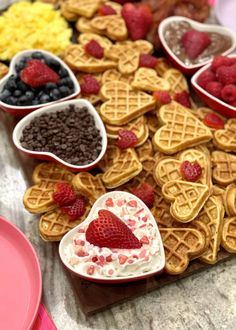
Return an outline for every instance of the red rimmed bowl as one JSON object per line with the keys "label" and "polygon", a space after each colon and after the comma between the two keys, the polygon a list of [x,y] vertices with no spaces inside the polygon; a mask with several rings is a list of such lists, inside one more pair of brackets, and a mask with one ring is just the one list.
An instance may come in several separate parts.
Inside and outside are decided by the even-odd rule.
{"label": "red rimmed bowl", "polygon": [[35,52],[40,52],[44,55],[49,57],[59,62],[62,67],[66,69],[74,85],[74,92],[67,96],[57,100],[46,103],[35,105],[22,106],[12,105],[6,103],[0,100],[0,108],[5,111],[13,115],[22,117],[37,109],[61,102],[71,99],[75,98],[79,95],[80,91],[80,86],[74,74],[68,66],[58,57],[50,52],[38,49],[29,50],[23,51],[14,56],[11,62],[8,74],[0,80],[0,95],[3,89],[3,88],[7,81],[10,76],[16,73],[15,67],[17,63],[19,63],[21,59],[30,55]]}
{"label": "red rimmed bowl", "polygon": [[195,21],[184,17],[178,16],[172,16],[163,20],[160,24],[158,30],[160,40],[163,48],[168,58],[174,65],[176,67],[186,75],[191,75],[195,73],[199,69],[210,62],[215,54],[212,55],[209,59],[201,61],[200,63],[195,64],[187,65],[176,55],[174,53],[171,49],[166,41],[165,36],[165,32],[169,24],[175,23],[185,22],[189,23],[192,29],[202,32],[215,32],[227,36],[231,39],[232,43],[231,42],[231,47],[224,51],[221,55],[227,55],[231,53],[235,49],[236,45],[236,38],[234,33],[229,29],[225,27],[219,26],[221,25],[216,25],[201,23]]}
{"label": "red rimmed bowl", "polygon": [[[107,137],[105,128],[103,123],[99,115],[96,110],[90,102],[86,100],[82,99],[75,99],[50,105],[34,111],[23,118],[17,124],[14,129],[12,138],[15,145],[18,149],[29,156],[33,158],[44,160],[57,162],[72,171],[77,172],[83,171],[87,171],[95,167],[105,154],[107,146]],[[74,165],[67,162],[63,160],[54,154],[50,152],[38,151],[32,151],[25,148],[21,146],[20,140],[22,133],[24,129],[34,118],[46,113],[51,112],[49,113],[65,110],[66,107],[68,107],[68,112],[71,105],[75,106],[77,108],[86,107],[95,120],[95,124],[100,132],[102,139],[102,148],[98,157],[92,162],[88,164],[84,165]]]}
{"label": "red rimmed bowl", "polygon": [[[209,93],[204,89],[197,83],[198,79],[199,76],[206,70],[210,68],[211,64],[212,63],[209,63],[196,72],[191,79],[191,84],[194,90],[199,97],[200,98],[211,108],[216,111],[227,117],[236,117],[236,107],[232,106],[221,100],[215,97]],[[236,55],[231,55],[227,57],[236,58]]]}
{"label": "red rimmed bowl", "polygon": [[[59,254],[62,261],[66,268],[75,275],[90,281],[107,284],[112,284],[136,281],[160,274],[165,266],[165,256],[164,249],[160,233],[156,222],[151,212],[145,204],[136,196],[127,192],[121,191],[112,191],[101,196],[94,204],[87,218],[80,224],[68,232],[62,239],[59,246]],[[100,248],[86,241],[85,234],[86,228],[92,221],[98,217],[98,211],[102,209],[107,209],[118,217],[127,225],[131,218],[137,221],[137,228],[134,227],[133,233],[139,240],[144,231],[149,239],[149,244],[143,244],[140,249],[118,249]],[[98,269],[100,265],[98,264],[93,274],[88,273],[88,268],[92,265],[96,266],[96,261],[92,261],[93,256],[97,255],[98,261],[104,253],[110,256],[110,260],[101,267],[108,267],[99,273]],[[88,252],[88,256],[83,256],[77,257],[75,253],[72,245],[75,241],[80,244],[83,250]],[[142,248],[153,252],[149,254],[150,260],[145,260],[145,255],[142,255]],[[70,261],[76,256],[79,263],[73,266]],[[119,254],[128,258],[124,263],[119,260]],[[128,260],[135,256],[139,257],[130,264]],[[130,201],[138,203],[135,206],[127,206]],[[129,216],[122,215],[122,210],[126,209]],[[145,230],[138,227],[139,224],[146,225]],[[82,239],[74,238],[78,231]],[[114,270],[113,274],[108,273],[110,268]],[[143,215],[148,215],[144,222]],[[110,204],[113,200],[113,206]],[[124,204],[121,203],[125,200]]]}

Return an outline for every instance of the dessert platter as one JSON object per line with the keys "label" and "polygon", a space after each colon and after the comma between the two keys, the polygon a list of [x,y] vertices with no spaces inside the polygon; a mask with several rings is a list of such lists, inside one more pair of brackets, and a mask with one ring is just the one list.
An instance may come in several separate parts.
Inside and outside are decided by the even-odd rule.
{"label": "dessert platter", "polygon": [[[38,234],[46,244],[58,244],[58,253],[73,282],[81,307],[85,314],[91,314],[115,304],[158,288],[235,256],[236,246],[236,57],[233,53],[236,47],[236,34],[224,26],[203,23],[208,18],[210,9],[207,1],[158,1],[146,1],[62,0],[56,1],[21,2],[12,5],[1,14],[0,27],[12,37],[12,43],[6,47],[6,40],[0,40],[0,106],[12,127],[12,140],[26,172],[33,179],[22,197],[25,210],[38,216]],[[26,11],[25,20],[29,19],[35,38],[28,37],[27,23],[18,30],[16,38],[12,32]],[[23,34],[25,43],[19,41]]]}

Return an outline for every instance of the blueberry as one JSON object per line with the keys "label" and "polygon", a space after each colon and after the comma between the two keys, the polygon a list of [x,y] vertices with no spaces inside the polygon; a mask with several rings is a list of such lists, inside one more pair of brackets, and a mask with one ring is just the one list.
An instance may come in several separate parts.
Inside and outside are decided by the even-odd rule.
{"label": "blueberry", "polygon": [[57,87],[58,86],[54,83],[48,82],[50,83],[48,83],[44,86],[46,90],[51,90]]}
{"label": "blueberry", "polygon": [[40,60],[45,59],[44,55],[40,52],[36,51],[37,52],[33,52],[31,56],[33,59],[39,59]]}
{"label": "blueberry", "polygon": [[27,98],[27,99],[31,101],[34,97],[34,93],[31,91],[26,91],[25,95]]}
{"label": "blueberry", "polygon": [[18,97],[22,95],[22,91],[18,89],[14,91],[13,95],[16,97]]}
{"label": "blueberry", "polygon": [[58,86],[62,86],[67,85],[67,78],[62,78],[62,80],[61,78],[57,84]]}
{"label": "blueberry", "polygon": [[58,73],[59,74],[61,78],[67,77],[68,75],[68,71],[64,68],[62,66]]}
{"label": "blueberry", "polygon": [[50,96],[51,96],[53,100],[57,100],[61,98],[61,94],[59,90],[58,89],[54,89],[50,92]]}
{"label": "blueberry", "polygon": [[22,92],[26,92],[28,90],[28,86],[23,82],[21,80],[18,84],[18,90],[19,88]]}
{"label": "blueberry", "polygon": [[6,104],[7,103],[11,105],[16,105],[17,101],[17,98],[16,98],[12,96],[8,97]]}
{"label": "blueberry", "polygon": [[59,86],[59,90],[62,95],[62,96],[66,96],[69,95],[70,91],[68,87],[65,86],[61,86],[60,88]]}
{"label": "blueberry", "polygon": [[5,86],[5,88],[9,90],[9,91],[13,91],[18,88],[17,87],[17,86],[15,77],[12,75],[8,80]]}
{"label": "blueberry", "polygon": [[11,95],[11,92],[7,89],[5,89],[1,94],[1,100],[5,100],[6,99]]}
{"label": "blueberry", "polygon": [[24,95],[22,95],[19,99],[19,104],[22,105],[27,105],[29,102],[28,98]]}
{"label": "blueberry", "polygon": [[50,102],[50,97],[51,96],[44,94],[40,97],[40,103],[45,103]]}
{"label": "blueberry", "polygon": [[59,71],[61,68],[61,67],[60,63],[56,60],[52,58],[47,58],[45,62],[51,69],[55,71]]}
{"label": "blueberry", "polygon": [[68,77],[67,80],[67,84],[66,85],[70,88],[72,88],[70,89],[74,88],[74,84],[72,80],[70,80],[72,79]]}
{"label": "blueberry", "polygon": [[25,68],[25,63],[21,61],[17,64],[16,63],[15,69],[17,73],[18,73]]}
{"label": "blueberry", "polygon": [[38,99],[35,99],[32,101],[32,105],[36,105],[40,104],[40,101]]}

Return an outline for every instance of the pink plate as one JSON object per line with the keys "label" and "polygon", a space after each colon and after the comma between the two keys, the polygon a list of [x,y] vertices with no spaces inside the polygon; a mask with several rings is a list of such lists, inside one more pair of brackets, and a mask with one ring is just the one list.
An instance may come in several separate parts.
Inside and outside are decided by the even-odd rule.
{"label": "pink plate", "polygon": [[0,263],[1,261],[0,275],[0,329],[9,330],[27,330],[31,329],[37,315],[38,310],[41,298],[42,286],[42,282],[40,266],[35,252],[31,244],[21,231],[13,224],[0,217]]}

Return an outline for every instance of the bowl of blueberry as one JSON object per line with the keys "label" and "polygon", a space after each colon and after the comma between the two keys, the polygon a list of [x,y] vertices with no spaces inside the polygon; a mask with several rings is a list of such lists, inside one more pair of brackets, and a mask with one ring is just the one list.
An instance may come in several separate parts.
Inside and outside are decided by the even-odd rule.
{"label": "bowl of blueberry", "polygon": [[10,66],[9,72],[4,78],[0,80],[0,108],[7,112],[17,116],[23,116],[39,108],[50,105],[54,103],[71,99],[76,97],[80,92],[80,86],[76,78],[70,68],[58,57],[49,52],[41,50],[29,50],[18,53],[12,60]]}

